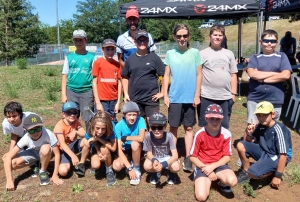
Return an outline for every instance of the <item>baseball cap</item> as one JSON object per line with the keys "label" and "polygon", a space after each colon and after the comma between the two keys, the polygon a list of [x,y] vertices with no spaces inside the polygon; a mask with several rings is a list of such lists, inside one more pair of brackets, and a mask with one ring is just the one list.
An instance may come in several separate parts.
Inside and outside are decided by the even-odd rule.
{"label": "baseball cap", "polygon": [[64,112],[70,109],[74,109],[79,110],[79,109],[78,105],[74,102],[72,101],[67,101],[69,102],[65,102],[62,106],[62,112]]}
{"label": "baseball cap", "polygon": [[105,39],[102,44],[102,47],[107,47],[111,46],[116,47],[116,42],[112,39]]}
{"label": "baseball cap", "polygon": [[125,103],[123,107],[123,114],[125,114],[129,112],[140,112],[140,110],[138,106],[135,102],[130,101],[130,102]]}
{"label": "baseball cap", "polygon": [[38,126],[43,126],[44,124],[42,119],[39,115],[35,114],[31,114],[27,116],[24,121],[23,126],[26,130],[29,130]]}
{"label": "baseball cap", "polygon": [[73,38],[87,38],[87,35],[85,31],[80,29],[76,30],[74,30],[73,34]]}
{"label": "baseball cap", "polygon": [[220,105],[216,104],[210,104],[207,108],[205,112],[205,117],[208,118],[221,118],[225,117],[223,115],[223,111]]}
{"label": "baseball cap", "polygon": [[130,6],[127,11],[126,14],[126,18],[133,17],[139,18],[138,8],[135,6]]}
{"label": "baseball cap", "polygon": [[167,119],[165,115],[163,113],[159,112],[154,112],[149,118],[149,124],[152,125],[157,124],[161,125],[165,125],[167,123]]}
{"label": "baseball cap", "polygon": [[134,39],[138,39],[139,37],[143,36],[147,38],[149,38],[149,37],[148,33],[144,30],[139,30],[135,35]]}
{"label": "baseball cap", "polygon": [[263,102],[259,102],[256,106],[256,109],[254,113],[255,114],[261,113],[262,114],[268,114],[275,111],[274,108],[274,107],[271,103],[266,101],[261,101]]}

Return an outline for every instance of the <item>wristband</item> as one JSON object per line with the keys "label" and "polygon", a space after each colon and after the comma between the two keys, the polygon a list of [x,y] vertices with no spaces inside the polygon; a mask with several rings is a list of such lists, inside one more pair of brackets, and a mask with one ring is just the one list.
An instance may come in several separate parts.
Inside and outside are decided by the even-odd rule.
{"label": "wristband", "polygon": [[123,143],[127,141],[126,140],[127,136],[123,136],[122,135],[121,140]]}
{"label": "wristband", "polygon": [[252,135],[251,135],[247,132],[246,131],[246,135],[252,138],[253,140],[254,136]]}
{"label": "wristband", "polygon": [[164,169],[168,167],[168,165],[167,161],[164,161],[160,164],[162,164],[162,166]]}
{"label": "wristband", "polygon": [[152,158],[151,162],[152,160],[152,162],[153,164],[155,160],[159,162],[157,158]]}
{"label": "wristband", "polygon": [[284,173],[281,173],[277,171],[275,171],[275,177],[281,179],[283,174]]}
{"label": "wristband", "polygon": [[238,94],[236,93],[230,93],[233,95],[238,96]]}

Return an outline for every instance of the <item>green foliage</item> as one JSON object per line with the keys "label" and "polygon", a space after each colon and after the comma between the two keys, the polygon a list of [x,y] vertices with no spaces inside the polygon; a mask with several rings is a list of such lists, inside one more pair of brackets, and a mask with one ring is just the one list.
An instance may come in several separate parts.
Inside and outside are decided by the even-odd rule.
{"label": "green foliage", "polygon": [[38,89],[42,87],[42,79],[40,75],[38,74],[34,74],[30,77],[30,81],[29,82],[32,89]]}
{"label": "green foliage", "polygon": [[28,65],[26,58],[18,58],[20,59],[16,59],[16,64],[19,69],[26,69]]}
{"label": "green foliage", "polygon": [[249,180],[244,184],[243,189],[244,187],[244,192],[245,194],[254,198],[256,198],[257,194],[255,190],[253,188],[250,183],[250,180]]}
{"label": "green foliage", "polygon": [[53,101],[53,102],[57,101],[58,97],[57,99],[57,91],[58,93],[61,89],[60,83],[55,80],[54,80],[49,83],[45,83],[46,89],[46,97],[48,101]]}
{"label": "green foliage", "polygon": [[8,97],[12,99],[20,97],[18,95],[17,85],[14,83],[10,83],[6,81],[5,82],[5,90],[8,95]]}
{"label": "green foliage", "polygon": [[56,76],[56,70],[52,68],[48,68],[44,70],[44,75],[49,76],[51,77]]}
{"label": "green foliage", "polygon": [[293,165],[288,169],[287,170],[287,174],[291,179],[291,184],[300,183],[300,165]]}
{"label": "green foliage", "polygon": [[84,189],[83,190],[83,185],[82,185],[78,183],[74,183],[72,187],[72,192],[79,193],[83,191]]}
{"label": "green foliage", "polygon": [[[9,135],[5,135],[4,143],[7,144],[11,142],[11,134]],[[0,146],[3,147],[3,145]]]}

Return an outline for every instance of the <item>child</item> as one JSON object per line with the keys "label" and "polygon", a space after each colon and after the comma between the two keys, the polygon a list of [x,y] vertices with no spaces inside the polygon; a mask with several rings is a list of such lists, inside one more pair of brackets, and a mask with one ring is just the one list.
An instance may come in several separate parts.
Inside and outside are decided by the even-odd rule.
{"label": "child", "polygon": [[67,55],[64,64],[62,74],[62,102],[72,101],[79,104],[80,111],[82,115],[82,120],[86,122],[92,113],[88,110],[84,110],[84,107],[88,106],[90,109],[94,109],[94,100],[92,88],[92,66],[94,58],[94,55],[86,50],[87,36],[85,31],[80,29],[73,32],[73,41],[76,48],[76,51]]}
{"label": "child", "polygon": [[123,111],[124,117],[121,121],[116,124],[115,131],[117,139],[118,157],[114,160],[113,165],[113,170],[118,171],[125,167],[128,172],[130,179],[130,185],[138,185],[140,182],[141,173],[140,168],[140,164],[142,148],[142,143],[144,140],[146,127],[144,118],[139,116],[139,109],[138,105],[134,102],[127,102],[123,107]]}
{"label": "child", "polygon": [[148,173],[153,173],[150,179],[150,184],[157,184],[161,175],[162,169],[169,169],[167,181],[168,184],[175,184],[176,178],[175,174],[180,170],[180,165],[178,161],[178,153],[176,147],[174,143],[173,136],[170,132],[165,132],[167,124],[167,120],[164,114],[159,112],[155,112],[150,116],[149,120],[151,131],[146,134],[143,147],[143,150],[147,152],[147,157],[144,163],[144,168]]}
{"label": "child", "polygon": [[[278,188],[280,184],[283,172],[286,165],[291,161],[292,155],[292,145],[290,132],[285,125],[274,120],[276,116],[276,113],[273,106],[270,102],[264,101],[257,104],[255,112],[259,123],[256,125],[253,121],[247,128],[245,132],[246,134],[246,141],[242,141],[237,144],[238,155],[242,162],[242,170],[237,175],[238,179],[238,183],[243,183],[249,179],[249,178],[258,179],[264,178],[273,174],[274,173],[275,175],[272,180],[271,184],[273,188]],[[249,157],[251,157],[257,162],[250,166]],[[256,143],[252,143],[255,139]]]}
{"label": "child", "polygon": [[[185,134],[185,145],[186,155],[183,164],[183,168],[185,171],[192,172],[192,164],[190,160],[189,153],[193,140],[193,127],[196,123],[195,108],[200,102],[200,97],[202,74],[202,60],[198,50],[190,47],[189,43],[190,37],[190,31],[186,24],[177,24],[174,29],[173,34],[173,38],[177,43],[177,47],[171,50],[167,51],[164,63],[166,64],[163,84],[164,94],[164,101],[168,108],[168,118],[170,126],[170,132],[175,136],[174,140],[176,146],[178,128],[181,124],[184,126]],[[169,79],[172,74],[172,81],[169,92],[169,98],[168,95],[168,91]]]}
{"label": "child", "polygon": [[111,116],[107,113],[102,111],[98,111],[95,115],[90,122],[90,127],[89,132],[85,134],[85,138],[87,139],[90,144],[93,143],[91,146],[91,173],[95,175],[97,172],[96,170],[100,168],[101,161],[105,161],[106,171],[107,186],[113,186],[116,182],[112,168],[112,158],[111,153],[116,151],[117,144],[115,134],[113,130],[114,128],[114,124],[111,120]]}
{"label": "child", "polygon": [[[59,167],[59,174],[62,176],[66,176],[71,168],[71,165],[75,166],[75,171],[78,176],[85,176],[85,167],[84,163],[89,153],[89,148],[90,148],[89,144],[85,138],[84,139],[85,131],[81,125],[77,117],[79,113],[79,109],[78,105],[74,102],[69,101],[62,104],[62,114],[63,118],[56,124],[54,129],[54,133],[57,137],[59,143],[58,146],[62,150],[61,159]],[[81,152],[81,157],[80,162],[76,154]],[[81,139],[77,139],[77,136],[81,137]]]}
{"label": "child", "polygon": [[16,144],[25,133],[26,132],[23,127],[23,123],[25,119],[28,115],[32,114],[32,112],[23,112],[22,107],[20,103],[11,101],[6,104],[4,108],[4,114],[5,118],[2,123],[3,131],[3,135],[7,135],[11,134],[11,140],[10,144],[9,151],[13,148],[14,148]]}
{"label": "child", "polygon": [[114,40],[110,39],[105,39],[102,44],[102,49],[104,56],[98,59],[94,62],[92,71],[93,79],[93,91],[95,99],[96,107],[97,111],[105,111],[109,113],[113,120],[116,120],[116,116],[115,116],[118,112],[120,108],[121,96],[122,89],[120,71],[121,71],[119,62],[115,61],[113,57],[116,51],[116,44]]}
{"label": "child", "polygon": [[237,179],[233,171],[229,168],[228,163],[232,154],[231,149],[231,135],[230,131],[220,125],[224,117],[222,107],[216,104],[210,104],[205,112],[205,117],[207,125],[199,130],[196,134],[193,143],[190,153],[191,157],[191,161],[195,164],[196,167],[194,172],[195,190],[195,195],[197,200],[201,201],[205,201],[209,195],[211,185],[212,181],[220,180],[219,183],[222,192],[227,193],[232,193],[231,188],[237,184]]}
{"label": "child", "polygon": [[[6,155],[3,160],[4,162],[4,167],[7,181],[6,186],[6,190],[11,191],[15,190],[15,187],[12,174],[12,170],[14,170],[33,164],[37,161],[40,161],[41,165],[41,169],[39,171],[40,185],[45,185],[49,184],[50,180],[47,172],[47,168],[53,151],[55,158],[55,166],[53,175],[53,179],[56,184],[62,184],[62,181],[58,177],[58,171],[59,157],[60,155],[59,150],[56,146],[57,144],[57,140],[54,134],[49,130],[45,128],[41,117],[36,114],[29,114],[24,120],[23,126],[26,131],[26,133],[17,143]],[[29,148],[26,150],[19,150],[24,147],[26,146]]]}
{"label": "child", "polygon": [[164,74],[165,68],[163,63],[159,56],[153,52],[148,52],[149,34],[143,30],[139,30],[135,35],[134,39],[136,45],[138,49],[136,53],[129,56],[122,71],[122,83],[124,91],[124,102],[132,101],[137,103],[141,111],[140,116],[146,119],[148,127],[149,123],[149,118],[152,113],[159,110],[159,99],[163,97],[162,91],[160,92],[158,81],[158,76],[163,76]]}
{"label": "child", "polygon": [[203,62],[202,68],[203,74],[202,84],[201,91],[201,105],[198,106],[198,118],[200,127],[207,125],[204,115],[205,115],[205,111],[210,104],[217,104],[221,106],[224,113],[224,117],[222,122],[222,126],[228,129],[233,104],[236,100],[237,92],[237,71],[238,73],[235,57],[232,51],[222,48],[222,43],[225,37],[225,30],[223,26],[219,25],[215,25],[210,28],[209,38],[210,40],[210,46],[200,52]]}

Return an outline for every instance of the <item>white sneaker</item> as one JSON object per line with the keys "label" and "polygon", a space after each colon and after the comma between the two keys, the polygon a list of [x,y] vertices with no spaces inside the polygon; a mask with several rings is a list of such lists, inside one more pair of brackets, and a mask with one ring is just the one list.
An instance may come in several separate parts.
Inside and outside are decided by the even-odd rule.
{"label": "white sneaker", "polygon": [[136,185],[134,186],[139,185],[141,176],[141,172],[139,170],[135,169],[133,170],[135,171],[137,178],[135,179],[131,179],[130,182],[131,185]]}

